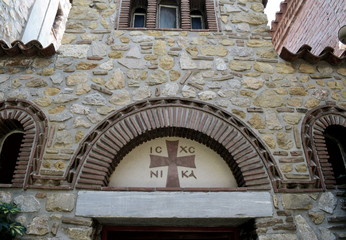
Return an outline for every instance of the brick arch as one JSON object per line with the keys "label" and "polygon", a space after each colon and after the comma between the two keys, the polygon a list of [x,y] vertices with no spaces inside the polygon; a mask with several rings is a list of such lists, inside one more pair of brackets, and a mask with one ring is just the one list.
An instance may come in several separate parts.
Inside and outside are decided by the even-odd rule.
{"label": "brick arch", "polygon": [[[33,183],[33,175],[38,173],[47,137],[48,127],[48,123],[45,115],[38,107],[26,100],[8,99],[8,100],[0,102],[0,135],[6,135],[10,131],[17,127],[21,128],[24,134],[22,143],[20,147],[19,156],[17,160],[17,163],[13,177],[11,187],[23,187],[25,188]],[[10,122],[13,126],[13,129],[8,125]]]}
{"label": "brick arch", "polygon": [[310,173],[316,187],[327,189],[331,189],[335,187],[335,180],[333,172],[331,169],[331,163],[328,162],[329,156],[324,135],[324,131],[330,126],[335,125],[346,127],[346,109],[335,105],[323,105],[315,108],[309,111],[303,121],[301,135],[302,133],[302,141]]}
{"label": "brick arch", "polygon": [[101,190],[107,187],[110,175],[123,157],[135,147],[144,142],[157,137],[170,136],[176,136],[188,138],[204,144],[219,153],[229,165],[235,176],[239,186],[248,189],[268,190],[272,188],[277,191],[277,183],[281,178],[274,161],[263,144],[248,127],[235,117],[219,108],[203,102],[174,98],[157,98],[143,101],[130,105],[111,115],[96,127],[84,140],[74,157],[67,180],[78,188],[87,189],[96,189]]}

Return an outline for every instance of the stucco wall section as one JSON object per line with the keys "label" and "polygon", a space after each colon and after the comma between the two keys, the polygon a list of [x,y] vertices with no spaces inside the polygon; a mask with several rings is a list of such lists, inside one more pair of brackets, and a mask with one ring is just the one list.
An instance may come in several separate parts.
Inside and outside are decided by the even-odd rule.
{"label": "stucco wall section", "polygon": [[30,10],[35,0],[16,1],[12,0],[4,0],[0,2],[0,39],[6,41],[8,45],[15,40],[20,40],[21,36],[30,13]]}

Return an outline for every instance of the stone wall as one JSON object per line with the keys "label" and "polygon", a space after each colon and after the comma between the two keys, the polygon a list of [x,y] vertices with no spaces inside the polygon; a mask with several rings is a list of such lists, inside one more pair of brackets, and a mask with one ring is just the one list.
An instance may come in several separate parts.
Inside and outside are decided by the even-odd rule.
{"label": "stone wall", "polygon": [[10,43],[16,40],[20,40],[27,21],[30,13],[30,10],[35,0],[20,1],[19,5],[18,2],[10,0],[3,0],[0,4],[0,25],[2,26],[0,29],[0,40],[4,40],[10,47]]}
{"label": "stone wall", "polygon": [[[84,137],[88,136],[96,125],[109,114],[133,102],[154,97],[178,97],[201,100],[215,105],[233,114],[250,126],[263,142],[274,157],[285,180],[310,180],[308,166],[303,151],[300,134],[302,120],[309,109],[328,103],[346,107],[346,63],[334,66],[323,61],[313,65],[300,59],[290,63],[279,58],[273,48],[268,30],[261,0],[226,0],[218,2],[220,25],[220,32],[157,31],[153,30],[139,31],[115,30],[119,4],[113,0],[74,0],[61,46],[56,55],[50,58],[0,58],[0,102],[9,98],[25,99],[37,104],[49,119],[49,135],[40,170],[41,176],[63,176],[73,155]],[[20,205],[25,213],[20,218],[28,227],[28,235],[23,239],[94,239],[91,219],[74,218],[75,191],[31,190],[26,191],[1,189],[1,197],[7,201],[13,200]],[[320,231],[328,235],[328,226],[334,223],[333,217],[340,217],[341,199],[335,211],[320,209],[319,204],[325,196],[334,199],[337,193],[318,193],[304,194],[273,194],[276,211],[274,218],[258,220],[256,224],[260,239],[296,239],[303,234],[311,233],[311,239],[319,238]],[[30,203],[27,209],[22,203]]]}

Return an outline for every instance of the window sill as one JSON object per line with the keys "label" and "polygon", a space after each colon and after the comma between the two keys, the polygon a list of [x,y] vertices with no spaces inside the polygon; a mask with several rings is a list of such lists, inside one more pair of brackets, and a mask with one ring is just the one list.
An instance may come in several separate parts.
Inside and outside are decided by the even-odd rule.
{"label": "window sill", "polygon": [[140,28],[129,27],[125,28],[117,28],[114,30],[125,30],[146,31],[150,30],[151,31],[182,31],[199,32],[218,32],[216,31],[212,31],[209,29],[191,29],[173,28]]}

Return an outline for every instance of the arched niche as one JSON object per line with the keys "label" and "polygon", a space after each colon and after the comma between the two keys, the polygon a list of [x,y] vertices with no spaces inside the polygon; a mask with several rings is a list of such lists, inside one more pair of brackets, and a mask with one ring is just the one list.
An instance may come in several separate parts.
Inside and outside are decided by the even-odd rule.
{"label": "arched niche", "polygon": [[[338,127],[342,129],[346,128],[346,109],[335,105],[325,105],[314,108],[307,113],[302,124],[302,140],[309,169],[311,177],[312,175],[313,182],[316,188],[330,189],[335,188],[336,183],[330,153],[327,146],[326,136],[331,128]],[[338,160],[342,162],[342,159]],[[340,131],[341,133],[345,131]]]}
{"label": "arched niche", "polygon": [[176,98],[160,98],[142,101],[128,106],[112,114],[102,122],[84,139],[76,153],[69,170],[67,180],[80,189],[87,189],[102,190],[107,189],[111,175],[115,168],[127,153],[144,142],[160,137],[183,137],[201,143],[218,153],[227,163],[234,175],[239,188],[245,188],[249,190],[277,190],[277,183],[281,178],[274,161],[264,145],[255,135],[252,130],[234,116],[219,108],[202,102]]}
{"label": "arched niche", "polygon": [[8,100],[0,102],[0,136],[1,144],[6,144],[10,137],[14,134],[21,133],[22,138],[17,155],[18,155],[17,159],[13,159],[11,160],[16,161],[15,166],[10,184],[0,184],[3,187],[23,187],[25,188],[33,183],[33,176],[38,173],[47,137],[48,127],[46,116],[44,114],[38,107],[26,100],[12,99],[8,99]]}

